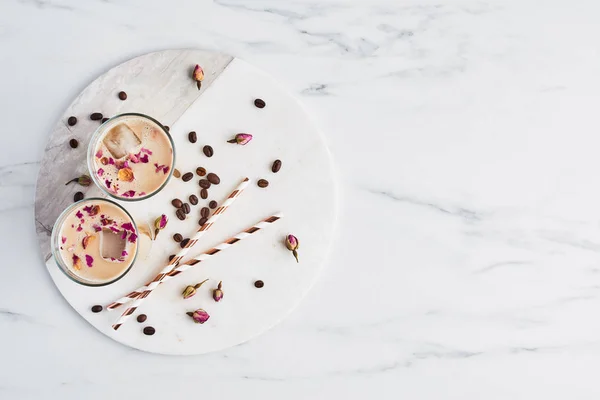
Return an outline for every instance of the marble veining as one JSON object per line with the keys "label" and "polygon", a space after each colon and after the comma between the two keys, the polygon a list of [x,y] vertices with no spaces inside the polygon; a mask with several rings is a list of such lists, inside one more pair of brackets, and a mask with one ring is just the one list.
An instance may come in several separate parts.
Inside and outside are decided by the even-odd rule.
{"label": "marble veining", "polygon": [[[600,393],[597,381],[600,323],[595,317],[599,306],[600,194],[595,181],[600,165],[596,110],[600,95],[597,15],[600,5],[595,1],[473,0],[424,1],[356,0],[255,0],[179,1],[24,0],[3,3],[0,15],[0,74],[3,124],[0,169],[0,236],[5,260],[0,287],[0,355],[0,399],[99,399],[123,397],[154,399],[194,395],[223,399],[258,396],[264,399],[487,399],[597,399]],[[198,357],[169,357],[146,354],[109,341],[71,312],[47,275],[36,244],[33,211],[34,184],[48,135],[77,93],[108,68],[140,54],[171,48],[200,48],[232,54],[267,71],[298,95],[326,134],[341,180],[341,217],[328,267],[300,307],[282,324],[261,337],[226,351]]]}

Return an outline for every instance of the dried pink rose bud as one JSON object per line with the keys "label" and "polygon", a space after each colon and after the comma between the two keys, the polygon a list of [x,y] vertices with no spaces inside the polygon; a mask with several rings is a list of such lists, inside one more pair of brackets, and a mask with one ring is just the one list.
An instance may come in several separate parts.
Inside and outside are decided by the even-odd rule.
{"label": "dried pink rose bud", "polygon": [[75,178],[67,182],[65,185],[68,185],[69,183],[76,182],[80,185],[86,187],[91,185],[92,181],[91,177],[87,175],[83,175],[77,178]]}
{"label": "dried pink rose bud", "polygon": [[157,236],[160,230],[164,229],[167,225],[168,221],[168,217],[164,214],[161,215],[161,216],[156,219],[154,223],[155,229],[155,237]]}
{"label": "dried pink rose bud", "polygon": [[196,290],[204,283],[209,280],[207,279],[203,281],[192,286],[193,285],[188,285],[184,290],[182,293],[183,299],[187,299],[195,295],[196,294]]}
{"label": "dried pink rose bud", "polygon": [[286,244],[287,249],[291,251],[296,259],[297,263],[298,261],[299,263],[297,250],[299,247],[299,241],[295,236],[290,234],[291,235],[287,235],[285,244]]}
{"label": "dried pink rose bud", "polygon": [[187,315],[191,317],[194,321],[196,323],[202,324],[206,322],[210,317],[210,316],[205,310],[201,309],[197,309],[196,311],[192,312],[187,312]]}
{"label": "dried pink rose bud", "polygon": [[201,86],[201,82],[204,78],[204,73],[202,68],[198,65],[196,65],[193,72],[193,78],[197,83],[198,90],[200,90]]}
{"label": "dried pink rose bud", "polygon": [[241,145],[245,145],[251,141],[253,137],[253,135],[244,133],[237,133],[234,138],[228,141],[228,143],[233,143]]}
{"label": "dried pink rose bud", "polygon": [[217,288],[213,290],[213,298],[215,302],[220,302],[218,301],[222,300],[224,293],[222,290],[222,282],[220,281]]}

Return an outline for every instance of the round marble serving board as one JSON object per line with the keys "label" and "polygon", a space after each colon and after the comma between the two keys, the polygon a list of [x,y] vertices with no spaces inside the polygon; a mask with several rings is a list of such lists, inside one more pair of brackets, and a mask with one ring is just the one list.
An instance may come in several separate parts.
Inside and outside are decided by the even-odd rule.
{"label": "round marble serving board", "polygon": [[[75,310],[98,330],[117,341],[140,350],[166,354],[199,354],[226,348],[243,342],[271,328],[295,307],[314,282],[327,257],[336,220],[336,191],[330,155],[321,135],[296,99],[278,85],[272,78],[241,60],[223,54],[194,50],[168,50],[143,55],[117,66],[95,80],[73,101],[52,131],[38,177],[35,204],[36,231],[47,268],[58,289]],[[60,212],[72,203],[74,192],[82,190],[86,197],[102,196],[96,187],[84,188],[64,182],[86,172],[85,155],[89,138],[99,123],[88,118],[95,111],[111,116],[124,112],[140,112],[152,116],[170,127],[177,154],[176,168],[184,174],[201,166],[221,176],[221,184],[210,189],[209,200],[199,200],[186,221],[178,220],[170,203],[173,198],[187,199],[190,194],[199,195],[198,176],[188,182],[173,178],[161,193],[143,202],[120,203],[130,211],[139,225],[150,222],[163,212],[170,217],[169,224],[153,243],[145,237],[140,244],[143,253],[127,276],[112,285],[98,288],[85,287],[71,281],[57,267],[51,255],[50,244],[51,229]],[[105,305],[151,280],[179,247],[171,238],[175,232],[189,237],[197,230],[200,208],[213,199],[221,202],[246,175],[253,181],[249,187],[190,252],[190,256],[204,251],[271,214],[284,212],[283,219],[157,288],[137,310],[148,315],[147,323],[139,324],[133,317],[116,332],[110,326],[120,315],[124,308],[94,314],[89,309],[96,304]],[[299,265],[282,242],[287,233],[294,233],[301,241]],[[203,325],[195,324],[185,313],[201,307],[212,317]],[[255,139],[245,147],[225,142],[239,132],[253,133]],[[208,279],[193,298],[182,300],[181,295],[184,286]],[[191,79],[194,64],[201,64],[206,74],[200,91]],[[212,300],[210,292],[222,280],[225,297],[219,304]],[[278,174],[271,173],[271,163],[278,158],[284,162]],[[210,143],[215,153],[211,159],[204,156],[201,147]],[[191,129],[198,133],[198,143],[191,144],[186,137]],[[155,336],[144,336],[142,328],[149,325],[156,328]],[[255,183],[261,177],[271,182],[267,189],[258,188]],[[263,109],[255,108],[254,98],[263,98],[268,105]],[[68,143],[72,137],[80,141],[80,147],[71,150]],[[72,114],[79,122],[71,128],[66,122]],[[122,89],[129,95],[126,101],[119,100],[117,95]],[[254,281],[261,279],[266,285],[261,289],[254,288]]]}

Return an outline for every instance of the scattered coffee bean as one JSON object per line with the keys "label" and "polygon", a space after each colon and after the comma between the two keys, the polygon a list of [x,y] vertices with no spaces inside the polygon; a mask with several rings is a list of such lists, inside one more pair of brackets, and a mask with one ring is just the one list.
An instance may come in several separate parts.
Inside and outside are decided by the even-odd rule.
{"label": "scattered coffee bean", "polygon": [[173,171],[173,175],[175,178],[179,178],[181,177],[181,173],[178,169],[174,169]]}
{"label": "scattered coffee bean", "polygon": [[184,204],[183,203],[180,199],[176,198],[177,199],[173,199],[171,203],[175,208],[182,208],[180,207]]}
{"label": "scattered coffee bean", "polygon": [[188,138],[191,143],[196,143],[197,139],[197,135],[195,131],[190,131],[188,135]]}
{"label": "scattered coffee bean", "polygon": [[183,239],[180,243],[180,247],[183,248],[188,244],[190,240],[189,238],[187,238]]}
{"label": "scattered coffee bean", "polygon": [[95,112],[97,113],[93,113],[90,115],[90,119],[95,121],[97,120],[101,120],[103,117],[104,116],[100,113]]}
{"label": "scattered coffee bean", "polygon": [[102,119],[101,122],[104,123],[108,121],[109,119],[110,118],[106,118],[106,117]]}
{"label": "scattered coffee bean", "polygon": [[201,209],[201,213],[200,213],[203,218],[208,218],[208,217],[210,214],[210,209],[208,207],[204,207]]}
{"label": "scattered coffee bean", "polygon": [[94,305],[91,309],[92,312],[95,313],[101,312],[103,309],[104,308],[100,305]]}
{"label": "scattered coffee bean", "polygon": [[196,174],[201,177],[206,175],[207,172],[205,168],[201,167],[198,167],[196,170]]}
{"label": "scattered coffee bean", "polygon": [[202,199],[207,199],[208,195],[208,190],[203,188],[202,190],[201,188],[200,195]]}
{"label": "scattered coffee bean", "polygon": [[264,286],[264,282],[262,280],[258,280],[254,282],[254,286],[257,288],[262,288]]}
{"label": "scattered coffee bean", "polygon": [[183,240],[183,236],[181,234],[177,233],[173,235],[173,239],[177,242],[179,243],[180,242]]}
{"label": "scattered coffee bean", "polygon": [[199,200],[197,196],[192,194],[192,195],[189,196],[189,202],[193,205],[197,205]]}
{"label": "scattered coffee bean", "polygon": [[165,124],[164,128],[166,132],[169,132],[170,131],[170,127],[166,125]]}
{"label": "scattered coffee bean", "polygon": [[208,157],[212,157],[214,155],[214,151],[212,147],[208,145],[206,145],[203,147],[203,151],[207,158]]}
{"label": "scattered coffee bean", "polygon": [[182,206],[182,210],[183,210],[185,214],[189,214],[191,212],[191,208],[189,204],[188,203],[184,203]]}
{"label": "scattered coffee bean", "polygon": [[81,192],[76,192],[74,196],[74,202],[77,202],[83,199],[84,198],[84,194]]}
{"label": "scattered coffee bean", "polygon": [[155,328],[148,326],[143,329],[143,333],[146,335],[150,336],[155,334]]}
{"label": "scattered coffee bean", "polygon": [[217,185],[220,183],[220,179],[217,175],[213,173],[209,173],[206,178],[211,184],[213,184]]}
{"label": "scattered coffee bean", "polygon": [[211,184],[207,179],[202,179],[200,180],[199,181],[199,186],[203,188],[203,189],[207,189],[210,188]]}
{"label": "scattered coffee bean", "polygon": [[257,108],[264,108],[266,105],[265,101],[261,99],[255,99],[254,104]]}
{"label": "scattered coffee bean", "polygon": [[75,139],[71,139],[69,142],[70,147],[73,148],[77,148],[79,144],[79,142]]}
{"label": "scattered coffee bean", "polygon": [[193,178],[193,174],[192,172],[188,172],[184,174],[183,174],[181,179],[185,182],[187,182]]}
{"label": "scattered coffee bean", "polygon": [[72,117],[69,117],[67,121],[69,126],[74,126],[77,122],[77,118],[74,116],[70,116]]}
{"label": "scattered coffee bean", "polygon": [[177,218],[181,220],[185,220],[186,219],[186,215],[184,211],[181,209],[177,209],[176,214]]}
{"label": "scattered coffee bean", "polygon": [[169,262],[173,260],[172,259],[176,256],[175,254],[171,254],[169,257]]}
{"label": "scattered coffee bean", "polygon": [[141,314],[137,316],[137,321],[140,323],[142,323],[146,321],[147,320],[147,316],[145,314]]}
{"label": "scattered coffee bean", "polygon": [[269,182],[267,180],[263,179],[259,179],[257,183],[257,185],[261,188],[266,188],[269,184]]}
{"label": "scattered coffee bean", "polygon": [[119,99],[124,101],[125,100],[127,99],[127,93],[123,91],[120,91],[118,94]]}
{"label": "scattered coffee bean", "polygon": [[209,206],[211,209],[215,209],[217,207],[218,203],[214,200],[213,200],[209,202]]}
{"label": "scattered coffee bean", "polygon": [[199,220],[199,225],[201,226],[205,224],[208,220],[209,219],[204,217]]}
{"label": "scattered coffee bean", "polygon": [[275,160],[272,166],[272,172],[275,173],[279,172],[279,171],[281,168],[282,164],[281,160],[277,159],[278,160]]}

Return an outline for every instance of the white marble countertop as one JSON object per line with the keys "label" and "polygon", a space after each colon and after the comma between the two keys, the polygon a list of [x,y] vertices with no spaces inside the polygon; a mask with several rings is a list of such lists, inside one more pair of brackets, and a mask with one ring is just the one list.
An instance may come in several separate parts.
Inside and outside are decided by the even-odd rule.
{"label": "white marble countertop", "polygon": [[[6,0],[0,6],[0,79],[3,129],[0,138],[0,238],[5,259],[0,287],[0,399],[20,399],[207,398],[318,399],[597,399],[600,393],[595,372],[600,364],[600,261],[600,192],[595,177],[600,169],[597,104],[600,99],[599,5],[592,1],[395,1],[152,1]],[[326,134],[341,178],[341,219],[329,266],[301,306],[279,326],[248,343],[218,353],[191,357],[156,356],[129,349],[103,336],[69,308],[48,276],[37,247],[33,217],[34,183],[47,136],[66,106],[94,78],[112,66],[147,51],[186,47],[216,49],[241,57],[274,75],[302,98]]]}

